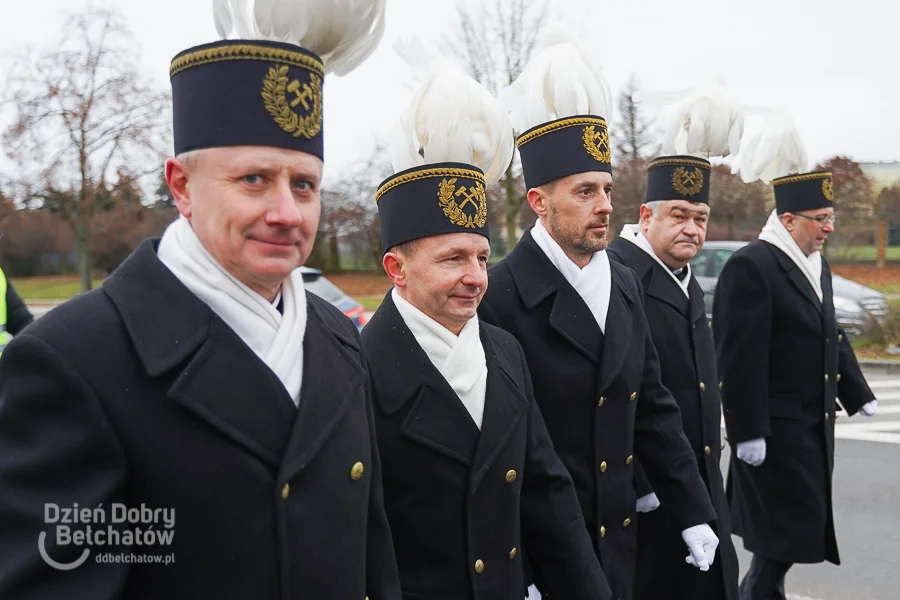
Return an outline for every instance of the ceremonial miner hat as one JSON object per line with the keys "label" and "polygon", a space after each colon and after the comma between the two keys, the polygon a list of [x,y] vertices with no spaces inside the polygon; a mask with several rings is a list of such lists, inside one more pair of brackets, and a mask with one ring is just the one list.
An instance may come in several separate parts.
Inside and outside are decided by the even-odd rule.
{"label": "ceremonial miner hat", "polygon": [[787,212],[792,213],[829,207],[833,207],[834,193],[832,172],[823,171],[782,177],[773,180],[776,208],[779,214]]}
{"label": "ceremonial miner hat", "polygon": [[563,27],[553,27],[544,32],[537,53],[513,84],[503,93],[502,100],[509,111],[514,129],[521,133],[516,141],[521,157],[526,189],[531,189],[574,174],[593,171],[612,172],[610,138],[605,115],[610,114],[612,106],[611,92],[596,58],[600,52],[579,42],[571,41],[572,33]]}
{"label": "ceremonial miner hat", "polygon": [[417,39],[397,44],[395,49],[423,79],[394,131],[391,147],[392,164],[396,172],[378,187],[376,198],[380,219],[383,253],[400,244],[428,236],[450,233],[475,233],[489,238],[486,188],[499,180],[510,163],[514,149],[512,129],[497,99],[453,63],[434,57]]}
{"label": "ceremonial miner hat", "polygon": [[707,160],[690,156],[666,156],[655,159],[649,164],[647,177],[646,202],[675,200],[682,200],[699,203],[709,204],[711,164]]}
{"label": "ceremonial miner hat", "polygon": [[270,146],[302,151],[323,159],[323,85],[326,72],[349,73],[373,52],[384,32],[384,0],[350,0],[351,8],[346,2],[301,0],[213,0],[215,26],[221,38],[228,38],[236,28],[240,40],[225,39],[185,50],[173,59],[170,68],[173,102],[175,154],[213,147],[247,145]]}

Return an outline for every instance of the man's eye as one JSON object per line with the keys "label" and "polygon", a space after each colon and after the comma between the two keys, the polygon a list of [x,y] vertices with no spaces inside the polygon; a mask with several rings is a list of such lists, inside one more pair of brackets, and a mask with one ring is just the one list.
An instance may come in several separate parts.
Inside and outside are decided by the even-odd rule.
{"label": "man's eye", "polygon": [[302,191],[308,191],[312,189],[312,185],[307,181],[297,181],[294,185],[295,189]]}
{"label": "man's eye", "polygon": [[243,180],[247,183],[253,185],[257,184],[261,182],[261,176],[254,174],[243,176]]}

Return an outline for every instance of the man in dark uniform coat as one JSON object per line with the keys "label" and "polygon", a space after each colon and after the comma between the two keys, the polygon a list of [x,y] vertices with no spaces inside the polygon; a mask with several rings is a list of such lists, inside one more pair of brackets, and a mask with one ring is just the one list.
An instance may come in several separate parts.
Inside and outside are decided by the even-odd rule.
{"label": "man in dark uniform coat", "polygon": [[[356,329],[335,307],[305,292],[299,268],[312,249],[320,211],[319,188],[322,172],[321,95],[309,99],[308,136],[295,136],[274,120],[259,96],[268,73],[317,90],[324,70],[319,57],[295,44],[242,40],[216,43],[181,53],[172,63],[176,158],[167,162],[166,176],[182,215],[159,240],[146,240],[100,288],[58,307],[11,342],[0,363],[0,597],[41,600],[170,598],[297,599],[400,599],[399,581],[384,505],[367,370]],[[128,543],[129,538],[148,540],[147,529],[171,533],[170,542]],[[123,508],[138,516],[120,523]]]}
{"label": "man in dark uniform coat", "polygon": [[833,228],[833,180],[830,172],[817,172],[774,179],[776,207],[758,239],[735,253],[720,274],[714,305],[714,331],[722,381],[722,396],[729,442],[734,447],[729,474],[729,493],[735,530],[754,557],[749,571],[741,584],[741,600],[784,599],[784,576],[793,563],[840,562],[833,522],[832,479],[837,399],[850,416],[858,412],[871,416],[877,407],[847,338],[835,321],[831,271],[819,251]]}
{"label": "man in dark uniform coat", "polygon": [[737,600],[738,563],[731,539],[730,516],[719,465],[721,411],[714,341],[706,316],[703,291],[692,276],[690,262],[704,244],[710,212],[710,165],[708,161],[688,156],[666,156],[650,162],[647,180],[646,203],[640,208],[640,225],[629,225],[609,246],[610,258],[633,269],[640,279],[644,295],[644,307],[660,363],[662,383],[671,391],[680,408],[684,432],[691,445],[718,518],[712,525],[720,541],[718,558],[707,573],[698,571],[683,561],[680,531],[672,524],[666,506],[661,507],[639,462],[635,465],[638,499],[637,533],[638,537],[635,597],[640,600]]}
{"label": "man in dark uniform coat", "polygon": [[[557,452],[574,480],[589,533],[616,600],[632,599],[636,550],[634,460],[640,458],[656,493],[672,509],[673,521],[683,534],[691,562],[708,570],[718,541],[708,524],[715,516],[692,450],[683,433],[678,405],[659,380],[659,364],[642,306],[640,283],[632,270],[609,261],[606,253],[612,181],[606,121],[600,117],[588,115],[562,118],[530,129],[518,137],[529,204],[539,216],[536,226],[525,233],[513,251],[490,270],[491,283],[480,311],[481,317],[513,334],[522,345],[534,383],[535,396]],[[538,564],[533,575],[540,591],[543,575]]]}
{"label": "man in dark uniform coat", "polygon": [[[512,156],[511,129],[498,127],[508,139],[497,139],[496,164],[474,166],[474,156],[459,156],[464,162],[428,163],[430,147],[421,148],[427,163],[390,176],[377,191],[385,270],[395,285],[362,333],[375,402],[378,443],[383,464],[385,504],[397,554],[403,597],[410,600],[521,600],[525,595],[522,546],[530,548],[556,598],[609,600],[611,593],[587,533],[571,478],[556,454],[534,399],[528,368],[520,345],[509,333],[478,321],[476,310],[487,286],[487,264],[490,253],[487,207],[485,171],[501,175]],[[442,143],[465,147],[466,140],[432,132]],[[452,123],[455,113],[440,115]]]}

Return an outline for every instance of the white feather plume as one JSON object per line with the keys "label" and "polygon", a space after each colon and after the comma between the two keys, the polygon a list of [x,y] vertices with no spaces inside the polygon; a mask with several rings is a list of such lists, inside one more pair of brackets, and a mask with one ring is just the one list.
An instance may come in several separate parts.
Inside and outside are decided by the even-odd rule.
{"label": "white feather plume", "polygon": [[634,94],[635,102],[649,107],[667,105],[665,120],[665,132],[662,153],[668,155],[725,156],[738,154],[744,127],[744,116],[741,106],[731,98],[721,83],[713,83],[682,91],[665,93],[640,91]]}
{"label": "white feather plume", "polygon": [[805,147],[791,117],[784,112],[771,112],[761,129],[754,134],[748,141],[743,142],[741,152],[732,165],[732,174],[740,173],[742,179],[746,184],[759,180],[769,185],[773,179],[795,173],[805,172],[808,167],[808,159]]}
{"label": "white feather plume", "polygon": [[382,39],[385,29],[385,0],[213,0],[213,17],[218,34],[224,39],[236,34],[239,39],[254,39],[278,41],[296,44],[315,53],[323,59],[327,71],[342,75],[351,72],[372,54]]}
{"label": "white feather plume", "polygon": [[588,114],[602,117],[608,120],[612,117],[612,94],[603,72],[598,49],[581,41],[573,41],[571,31],[560,25],[546,29],[538,43],[538,51],[514,83],[501,94],[501,101],[509,112],[512,125],[518,134],[548,121],[571,116]]}
{"label": "white feather plume", "polygon": [[452,61],[435,57],[419,40],[400,40],[395,46],[395,50],[422,82],[416,89],[408,106],[402,113],[393,135],[391,146],[391,158],[395,172],[422,165],[443,162],[459,162],[474,165],[484,171],[487,184],[491,185],[499,180],[509,165],[514,151],[514,139],[511,126],[499,101],[485,88],[464,72]]}

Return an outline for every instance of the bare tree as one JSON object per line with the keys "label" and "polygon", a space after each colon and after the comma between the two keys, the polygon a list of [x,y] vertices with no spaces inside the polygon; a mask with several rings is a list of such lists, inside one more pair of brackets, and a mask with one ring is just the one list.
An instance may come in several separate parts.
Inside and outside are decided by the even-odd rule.
{"label": "bare tree", "polygon": [[14,114],[11,125],[2,135],[6,152],[19,166],[17,181],[21,196],[27,199],[43,198],[38,189],[62,191],[55,197],[68,199],[54,207],[71,228],[75,239],[82,290],[91,289],[91,223],[108,199],[102,192],[110,188],[119,168],[127,165],[140,174],[143,168],[156,170],[169,138],[167,95],[151,88],[137,72],[133,39],[119,14],[111,10],[92,10],[69,17],[53,49],[20,60],[11,70],[6,87],[6,102]]}
{"label": "bare tree", "polygon": [[[542,25],[546,20],[549,7],[549,0],[457,0],[456,5],[459,21],[459,25],[446,41],[450,51],[466,64],[472,76],[494,94],[499,93],[519,77],[534,51]],[[501,181],[505,205],[506,249],[511,250],[517,242],[519,216],[527,196],[518,180],[521,176],[520,169],[514,160]]]}
{"label": "bare tree", "polygon": [[329,271],[340,271],[342,265],[340,245],[351,245],[355,264],[369,267],[381,264],[381,242],[375,191],[380,182],[392,173],[388,154],[382,146],[376,145],[366,161],[344,172],[339,179],[328,184],[321,198],[321,214],[317,236],[313,251],[306,264]]}
{"label": "bare tree", "polygon": [[636,77],[633,73],[618,98],[618,111],[621,118],[612,129],[612,136],[615,142],[615,150],[619,161],[634,161],[650,157],[658,151],[659,145],[651,125],[647,121],[639,105],[634,101],[633,96],[639,89]]}

